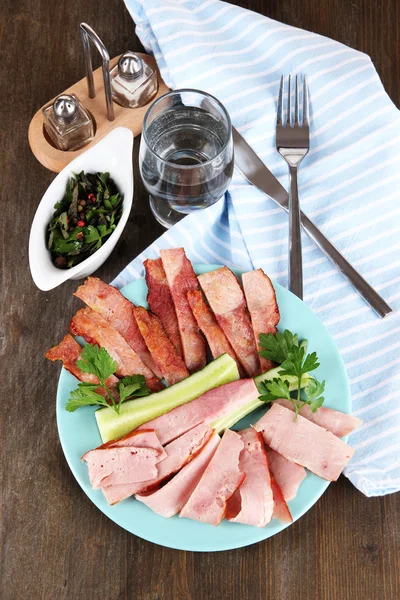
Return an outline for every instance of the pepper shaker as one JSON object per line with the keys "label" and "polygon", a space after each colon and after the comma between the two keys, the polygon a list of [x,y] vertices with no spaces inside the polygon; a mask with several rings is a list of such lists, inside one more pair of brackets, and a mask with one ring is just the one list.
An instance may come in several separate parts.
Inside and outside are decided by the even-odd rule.
{"label": "pepper shaker", "polygon": [[117,64],[111,71],[111,78],[112,96],[114,101],[121,106],[128,108],[136,108],[148,104],[157,92],[158,88],[157,72],[147,64],[135,52],[129,51],[122,54]]}
{"label": "pepper shaker", "polygon": [[62,94],[55,99],[54,102],[43,109],[44,128],[57,148],[64,151],[72,151],[77,150],[89,142],[94,138],[94,128],[92,118],[75,94]]}

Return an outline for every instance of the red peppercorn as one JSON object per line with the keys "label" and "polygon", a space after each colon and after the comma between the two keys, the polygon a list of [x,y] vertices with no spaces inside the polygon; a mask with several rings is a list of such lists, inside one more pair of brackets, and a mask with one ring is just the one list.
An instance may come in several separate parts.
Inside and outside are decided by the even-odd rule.
{"label": "red peppercorn", "polygon": [[96,198],[94,194],[93,193],[89,193],[88,196],[88,200],[92,202],[93,203],[97,202],[96,201]]}
{"label": "red peppercorn", "polygon": [[85,222],[83,220],[79,220],[77,223],[78,228],[79,227],[83,227],[85,226]]}

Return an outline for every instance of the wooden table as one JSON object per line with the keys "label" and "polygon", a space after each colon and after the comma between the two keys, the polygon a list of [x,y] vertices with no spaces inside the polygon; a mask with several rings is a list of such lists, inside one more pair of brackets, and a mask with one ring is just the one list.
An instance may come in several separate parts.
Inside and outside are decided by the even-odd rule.
{"label": "wooden table", "polygon": [[[45,360],[42,353],[61,338],[78,303],[71,295],[77,283],[69,282],[46,294],[35,288],[29,273],[27,248],[30,226],[37,204],[54,175],[43,168],[30,153],[27,141],[27,126],[37,108],[82,76],[84,69],[78,33],[79,22],[85,21],[92,25],[104,40],[112,56],[127,49],[140,50],[131,18],[121,0],[76,0],[47,2],[35,0],[3,0],[1,9],[2,41],[2,68],[0,73],[2,130],[1,139],[1,306],[0,343],[3,428],[1,433],[2,565],[0,596],[5,600],[115,600],[119,599],[158,600],[398,600],[400,596],[400,494],[368,499],[359,493],[344,477],[330,487],[319,502],[298,522],[275,537],[257,545],[231,552],[202,554],[164,549],[129,534],[107,519],[83,494],[66,464],[57,435],[54,403],[59,369]],[[278,20],[332,37],[370,55],[393,102],[400,104],[400,47],[398,33],[400,19],[399,0],[319,0],[243,0],[240,4]],[[146,194],[136,171],[136,202],[129,223],[113,255],[97,274],[107,282],[163,231],[150,215]],[[137,170],[137,144],[134,161]]]}

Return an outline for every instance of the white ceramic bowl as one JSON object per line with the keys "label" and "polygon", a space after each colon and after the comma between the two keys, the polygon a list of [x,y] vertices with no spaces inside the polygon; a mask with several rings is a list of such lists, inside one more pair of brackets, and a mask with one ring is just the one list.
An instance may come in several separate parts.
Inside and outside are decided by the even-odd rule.
{"label": "white ceramic bowl", "polygon": [[[39,205],[32,223],[29,242],[29,261],[32,278],[39,289],[47,291],[56,287],[67,280],[85,278],[99,268],[109,256],[121,235],[129,216],[131,210],[133,197],[133,169],[132,162],[133,134],[128,128],[118,127],[110,133],[98,143],[72,161],[58,174],[45,193]],[[106,242],[95,253],[79,264],[69,269],[59,269],[55,267],[51,259],[51,255],[46,245],[46,233],[47,227],[54,213],[54,206],[64,195],[68,179],[75,173],[82,171],[88,172],[109,172],[123,196],[123,208],[121,217],[115,230]]]}

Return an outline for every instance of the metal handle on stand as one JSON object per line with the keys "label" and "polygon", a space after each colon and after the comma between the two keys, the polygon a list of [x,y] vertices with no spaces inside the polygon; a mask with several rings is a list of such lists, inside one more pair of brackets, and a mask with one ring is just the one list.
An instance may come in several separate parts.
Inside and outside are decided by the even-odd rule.
{"label": "metal handle on stand", "polygon": [[90,98],[94,98],[96,95],[93,78],[93,71],[90,47],[89,40],[91,40],[102,57],[102,67],[104,87],[107,111],[107,117],[109,121],[114,121],[114,114],[110,76],[110,59],[109,54],[105,46],[97,34],[90,26],[85,23],[80,23],[80,32],[83,46],[87,81],[88,87],[88,93]]}

